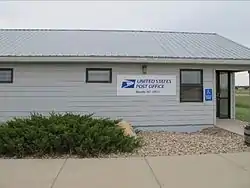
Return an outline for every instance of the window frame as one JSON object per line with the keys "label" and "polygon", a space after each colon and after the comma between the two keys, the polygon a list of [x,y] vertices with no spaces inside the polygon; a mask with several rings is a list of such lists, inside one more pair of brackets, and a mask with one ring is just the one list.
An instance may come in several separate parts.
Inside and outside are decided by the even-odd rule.
{"label": "window frame", "polygon": [[[85,78],[86,83],[112,83],[112,68],[86,68],[86,80]],[[107,82],[106,80],[100,81],[101,80],[97,81],[93,81],[89,80],[89,71],[108,71],[109,73],[109,79]]]}
{"label": "window frame", "polygon": [[11,73],[11,80],[9,81],[1,81],[0,79],[0,84],[5,83],[13,83],[13,76],[14,78],[13,72],[13,68],[0,68],[0,72],[3,71],[10,71]]}
{"label": "window frame", "polygon": [[[180,96],[180,102],[200,102],[200,103],[204,102],[204,96],[203,91],[204,87],[203,78],[203,69],[180,69],[180,91],[179,96],[180,94],[179,98]],[[201,88],[201,95],[200,99],[194,100],[186,100],[182,98],[182,94],[181,94],[183,86],[184,87],[188,87]],[[182,72],[184,71],[195,72],[199,71],[200,73],[200,82],[199,84],[189,83],[182,83]]]}

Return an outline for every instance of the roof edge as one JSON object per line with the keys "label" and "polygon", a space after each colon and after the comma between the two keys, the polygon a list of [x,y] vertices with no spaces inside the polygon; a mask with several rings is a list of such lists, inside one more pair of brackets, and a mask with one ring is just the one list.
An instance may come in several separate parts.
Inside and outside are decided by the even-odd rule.
{"label": "roof edge", "polygon": [[165,58],[143,57],[86,57],[66,56],[68,57],[63,56],[59,57],[51,56],[44,57],[44,56],[37,57],[39,56],[28,57],[24,57],[26,56],[18,57],[10,56],[8,57],[0,57],[0,63],[10,63],[8,62],[17,63],[70,63],[68,62],[77,63],[140,63],[149,64],[153,63],[166,64],[196,64],[229,65],[246,65],[250,67],[250,59],[237,59],[233,60],[227,59],[194,59],[172,58]]}
{"label": "roof edge", "polygon": [[203,34],[216,35],[216,33],[212,32],[203,32],[185,31],[176,31],[158,30],[149,30],[125,29],[75,29],[71,28],[73,29],[68,28],[70,29],[63,28],[59,29],[51,28],[2,28],[0,31],[38,31],[57,31],[61,32],[66,31],[82,31],[99,32],[97,31],[106,32],[138,32],[155,33],[173,33],[190,34]]}

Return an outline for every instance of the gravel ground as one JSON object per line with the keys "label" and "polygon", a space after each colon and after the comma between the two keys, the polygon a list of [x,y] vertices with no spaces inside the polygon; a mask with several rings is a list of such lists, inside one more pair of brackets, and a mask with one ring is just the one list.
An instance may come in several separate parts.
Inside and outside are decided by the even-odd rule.
{"label": "gravel ground", "polygon": [[[118,154],[104,155],[100,155],[99,158],[106,158],[129,157],[160,156],[192,155],[197,154],[222,153],[227,153],[242,152],[246,151],[250,152],[250,147],[245,146],[243,136],[238,135],[222,129],[215,127],[210,127],[194,133],[184,133],[162,132],[141,132],[137,135],[142,138],[144,142],[143,147],[136,152],[132,154]],[[78,156],[66,155],[61,156],[54,156],[56,157],[46,156],[41,158],[79,158]],[[26,157],[29,158],[37,158],[35,157]]]}
{"label": "gravel ground", "polygon": [[131,154],[112,155],[107,157],[114,157],[145,156],[162,156],[185,155],[201,154],[216,153],[230,153],[248,151],[250,152],[250,147],[245,146],[243,136],[238,135],[216,127],[203,129],[199,132],[191,133],[182,133],[160,132],[141,132],[137,135],[142,137],[144,141],[144,145],[137,153]]}

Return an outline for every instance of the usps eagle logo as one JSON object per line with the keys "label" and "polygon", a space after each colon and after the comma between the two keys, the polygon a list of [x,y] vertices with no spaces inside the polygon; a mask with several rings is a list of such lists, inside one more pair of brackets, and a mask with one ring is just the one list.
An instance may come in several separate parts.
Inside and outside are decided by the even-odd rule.
{"label": "usps eagle logo", "polygon": [[127,80],[122,81],[121,88],[134,88],[135,86],[135,81],[137,80],[129,80],[125,79]]}

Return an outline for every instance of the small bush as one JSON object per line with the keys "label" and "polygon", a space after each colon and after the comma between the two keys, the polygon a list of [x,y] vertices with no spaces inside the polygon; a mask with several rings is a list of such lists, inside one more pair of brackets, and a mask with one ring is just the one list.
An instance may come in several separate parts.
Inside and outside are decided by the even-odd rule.
{"label": "small bush", "polygon": [[78,155],[82,157],[95,157],[101,154],[107,154],[121,152],[133,152],[136,148],[140,147],[140,139],[123,135],[123,130],[115,124],[119,122],[108,119],[101,119],[93,118],[92,115],[77,115],[68,113],[64,114],[57,114],[53,113],[48,116],[44,116],[40,114],[33,114],[28,118],[15,118],[2,124],[0,127],[0,155],[9,157],[14,156],[18,157],[51,155],[50,156],[67,154]]}

